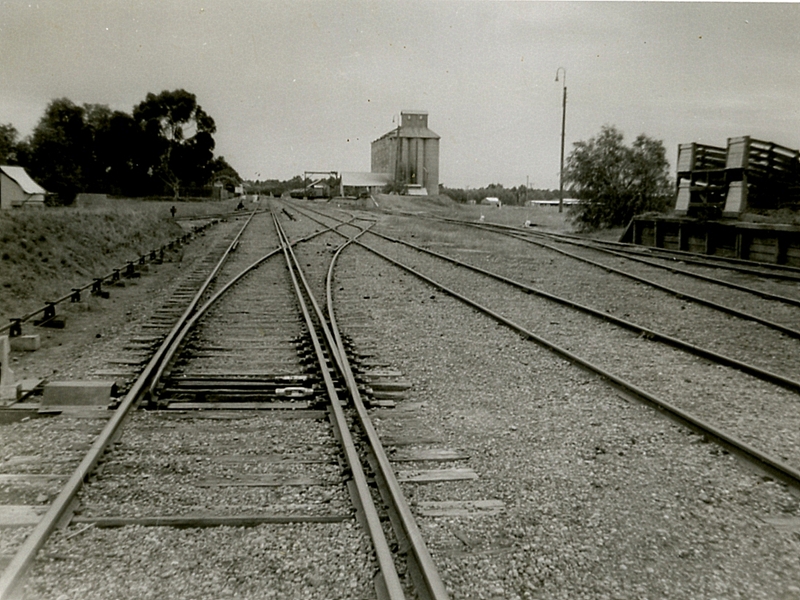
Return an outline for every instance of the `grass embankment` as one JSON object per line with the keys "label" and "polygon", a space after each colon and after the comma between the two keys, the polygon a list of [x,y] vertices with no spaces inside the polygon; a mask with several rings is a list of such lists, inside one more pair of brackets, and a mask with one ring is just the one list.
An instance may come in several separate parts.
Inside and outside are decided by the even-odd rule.
{"label": "grass embankment", "polygon": [[[81,287],[92,282],[93,278],[104,276],[139,256],[181,236],[185,231],[169,214],[170,203],[156,202],[139,202],[127,200],[116,205],[109,203],[99,206],[84,208],[75,207],[9,210],[0,212],[0,318],[3,322],[42,307],[46,301],[54,300],[69,293],[73,287]],[[179,203],[177,216],[194,214],[209,214],[207,208],[195,203]],[[219,212],[222,203],[213,203]]]}

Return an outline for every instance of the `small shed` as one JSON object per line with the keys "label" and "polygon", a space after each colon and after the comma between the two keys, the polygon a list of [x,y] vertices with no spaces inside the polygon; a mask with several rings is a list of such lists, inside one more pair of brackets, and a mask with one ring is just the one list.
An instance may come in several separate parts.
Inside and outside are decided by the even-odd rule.
{"label": "small shed", "polygon": [[356,196],[363,192],[370,193],[379,193],[383,187],[391,183],[392,179],[390,175],[385,173],[363,172],[341,172],[340,193],[344,197],[348,191],[351,192]]}
{"label": "small shed", "polygon": [[44,206],[46,191],[29,176],[23,167],[15,166],[0,165],[0,209],[7,209],[25,206]]}

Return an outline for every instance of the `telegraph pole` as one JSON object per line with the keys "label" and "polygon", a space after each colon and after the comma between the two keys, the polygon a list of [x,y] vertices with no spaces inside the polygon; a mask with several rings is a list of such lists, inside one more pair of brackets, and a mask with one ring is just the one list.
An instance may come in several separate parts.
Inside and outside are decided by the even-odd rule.
{"label": "telegraph pole", "polygon": [[564,164],[565,125],[566,104],[567,98],[566,75],[566,70],[562,67],[558,67],[555,81],[559,82],[559,71],[563,71],[563,89],[562,112],[561,135],[560,164],[559,202],[559,213],[563,212],[563,186]]}

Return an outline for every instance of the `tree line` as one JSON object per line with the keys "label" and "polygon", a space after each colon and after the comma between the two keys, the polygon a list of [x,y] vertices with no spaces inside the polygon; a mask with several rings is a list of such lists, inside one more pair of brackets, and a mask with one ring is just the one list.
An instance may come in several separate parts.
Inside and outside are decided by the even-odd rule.
{"label": "tree line", "polygon": [[574,143],[574,147],[566,162],[564,174],[564,183],[570,185],[580,202],[571,206],[569,210],[571,219],[582,229],[596,229],[626,225],[636,215],[651,212],[666,212],[674,205],[675,187],[669,176],[669,164],[663,142],[641,134],[628,146],[624,145],[624,134],[614,126],[604,125],[598,135],[587,140]]}
{"label": "tree line", "polygon": [[128,113],[100,104],[77,105],[67,98],[52,99],[30,136],[21,139],[13,124],[0,124],[0,164],[20,165],[47,190],[55,194],[54,202],[69,205],[81,191],[133,197],[162,196],[207,196],[214,181],[239,183],[242,179],[223,157],[214,157],[216,125],[213,118],[202,109],[193,93],[179,89],[156,94],[150,93]]}

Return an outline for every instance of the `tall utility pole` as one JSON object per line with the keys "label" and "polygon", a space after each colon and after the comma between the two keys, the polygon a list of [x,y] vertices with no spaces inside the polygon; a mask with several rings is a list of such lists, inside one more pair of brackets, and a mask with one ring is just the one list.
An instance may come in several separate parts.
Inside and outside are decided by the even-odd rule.
{"label": "tall utility pole", "polygon": [[566,70],[562,67],[558,67],[555,81],[559,82],[559,71],[563,71],[563,89],[562,112],[561,135],[560,166],[559,204],[559,213],[563,212],[563,185],[564,163],[565,126],[566,103],[567,99],[566,74]]}

